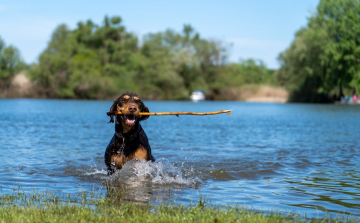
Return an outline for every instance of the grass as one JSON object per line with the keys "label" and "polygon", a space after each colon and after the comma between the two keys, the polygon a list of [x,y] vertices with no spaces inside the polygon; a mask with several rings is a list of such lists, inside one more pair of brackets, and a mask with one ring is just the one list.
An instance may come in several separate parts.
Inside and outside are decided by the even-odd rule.
{"label": "grass", "polygon": [[148,205],[125,202],[118,199],[114,199],[115,196],[108,196],[104,197],[94,193],[80,193],[77,195],[60,195],[50,192],[45,192],[39,193],[35,191],[30,193],[26,193],[20,190],[11,195],[7,194],[0,196],[0,222],[260,222],[285,222],[359,222],[359,219],[353,217],[332,219],[328,217],[322,218],[305,219],[297,215],[287,215],[275,212],[267,213],[251,210],[241,206],[221,208],[221,207],[207,206],[202,198],[198,204],[189,206],[155,205]]}

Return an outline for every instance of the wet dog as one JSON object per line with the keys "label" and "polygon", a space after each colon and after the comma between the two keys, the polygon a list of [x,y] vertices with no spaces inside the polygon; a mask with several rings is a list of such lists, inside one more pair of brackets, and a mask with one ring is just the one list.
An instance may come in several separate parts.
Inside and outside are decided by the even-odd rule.
{"label": "wet dog", "polygon": [[[155,160],[151,153],[151,148],[147,137],[139,122],[149,118],[149,116],[140,116],[139,112],[149,112],[149,110],[135,93],[127,93],[129,92],[123,94],[117,99],[114,102],[108,114],[111,118],[109,123],[114,123],[114,116],[115,116],[115,133],[105,151],[105,162],[107,166],[108,175],[113,174],[117,169],[121,169],[124,164],[130,160],[139,159],[150,160],[155,161]],[[121,115],[112,115],[117,111],[121,111]]]}

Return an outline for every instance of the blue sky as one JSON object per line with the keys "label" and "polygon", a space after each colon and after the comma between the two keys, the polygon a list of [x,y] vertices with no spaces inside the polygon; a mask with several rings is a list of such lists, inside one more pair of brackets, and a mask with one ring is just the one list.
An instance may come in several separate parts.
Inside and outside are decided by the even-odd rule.
{"label": "blue sky", "polygon": [[0,36],[6,43],[16,46],[20,51],[24,60],[28,63],[36,62],[39,55],[46,47],[52,32],[59,24],[65,23],[71,28],[75,28],[78,22],[90,19],[97,24],[101,24],[105,15],[111,16],[120,15],[126,28],[140,37],[147,33],[163,31],[170,28],[180,32],[185,24],[191,24],[203,38],[218,40],[231,44],[229,61],[238,62],[240,58],[244,59],[249,58],[262,59],[269,68],[279,68],[277,56],[288,47],[294,38],[295,32],[307,24],[307,18],[315,11],[319,0],[241,0],[234,1],[188,0],[175,1],[171,0],[163,1],[142,1],[104,0],[100,1],[80,0],[43,0],[36,0],[32,1],[24,0],[0,0]]}

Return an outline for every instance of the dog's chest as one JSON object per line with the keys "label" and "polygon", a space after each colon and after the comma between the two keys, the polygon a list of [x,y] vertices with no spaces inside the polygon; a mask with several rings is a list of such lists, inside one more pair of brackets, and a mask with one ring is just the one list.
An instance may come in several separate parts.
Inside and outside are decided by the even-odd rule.
{"label": "dog's chest", "polygon": [[115,154],[111,156],[111,165],[116,168],[119,169],[127,162],[131,160],[138,159],[150,160],[147,150],[144,147],[140,146],[133,151],[133,152],[128,155],[124,154],[126,153],[120,154]]}
{"label": "dog's chest", "polygon": [[117,155],[116,153],[116,155],[112,155],[111,158],[111,166],[116,168],[118,169],[122,167],[128,160],[128,156],[127,158],[124,154]]}
{"label": "dog's chest", "polygon": [[123,141],[121,138],[117,138],[113,143],[113,147],[114,149],[110,159],[111,166],[114,168],[119,169],[127,162],[134,159],[142,159],[149,160],[149,158],[147,150],[141,145],[136,141],[130,142],[125,139]]}

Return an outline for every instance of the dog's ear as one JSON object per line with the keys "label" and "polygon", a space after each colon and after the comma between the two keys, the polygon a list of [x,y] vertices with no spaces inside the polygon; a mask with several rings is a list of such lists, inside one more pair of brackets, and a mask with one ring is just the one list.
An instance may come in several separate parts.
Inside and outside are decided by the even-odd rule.
{"label": "dog's ear", "polygon": [[[141,112],[149,112],[149,111],[148,107],[145,106],[143,102],[142,104],[142,108]],[[142,121],[148,119],[149,118],[148,114],[146,117],[146,115],[142,115],[140,119],[140,121]]]}
{"label": "dog's ear", "polygon": [[[117,104],[115,100],[114,102],[111,108],[110,107],[110,112],[116,111],[117,107]],[[110,119],[109,123],[114,123],[114,115],[110,115]]]}

